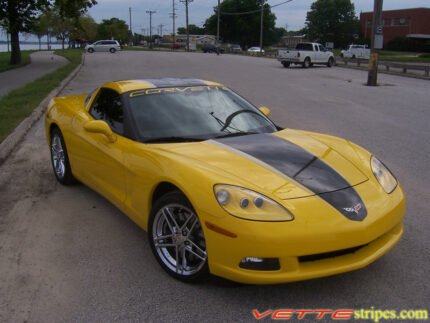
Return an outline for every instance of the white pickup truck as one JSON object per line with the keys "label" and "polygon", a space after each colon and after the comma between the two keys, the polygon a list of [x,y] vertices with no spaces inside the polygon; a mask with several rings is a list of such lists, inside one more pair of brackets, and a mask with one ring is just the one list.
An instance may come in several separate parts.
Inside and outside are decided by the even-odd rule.
{"label": "white pickup truck", "polygon": [[351,59],[360,58],[369,59],[370,55],[370,50],[367,45],[356,45],[352,44],[351,46],[350,44],[346,50],[342,50],[340,56],[343,58],[353,58]]}
{"label": "white pickup truck", "polygon": [[278,59],[286,69],[292,64],[298,65],[302,65],[305,69],[315,64],[323,64],[329,67],[333,66],[335,62],[334,58],[334,54],[326,49],[325,47],[318,43],[299,43],[294,50],[278,50]]}

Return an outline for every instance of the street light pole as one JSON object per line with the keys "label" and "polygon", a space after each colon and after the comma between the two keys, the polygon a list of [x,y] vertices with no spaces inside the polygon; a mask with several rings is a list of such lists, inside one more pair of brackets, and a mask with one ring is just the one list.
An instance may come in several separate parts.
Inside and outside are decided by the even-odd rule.
{"label": "street light pole", "polygon": [[261,4],[261,13],[260,30],[260,54],[262,53],[263,47],[263,24],[264,10],[264,6],[265,0],[260,0]]}
{"label": "street light pole", "polygon": [[221,10],[220,5],[220,0],[218,0],[217,15],[217,45],[219,45],[220,41],[220,14]]}
{"label": "street light pole", "polygon": [[150,46],[151,50],[153,48],[152,39],[152,15],[156,13],[156,11],[146,11],[147,15],[148,13],[150,17],[150,29],[149,27],[150,35]]}
{"label": "street light pole", "polygon": [[130,32],[129,41],[129,45],[132,45],[133,36],[132,31],[132,9],[130,6],[129,11],[129,34]]}
{"label": "street light pole", "polygon": [[371,53],[369,61],[368,70],[368,77],[367,86],[377,86],[378,68],[379,53],[379,49],[383,49],[383,33],[382,16],[383,0],[374,0],[374,7],[372,25],[371,49]]}

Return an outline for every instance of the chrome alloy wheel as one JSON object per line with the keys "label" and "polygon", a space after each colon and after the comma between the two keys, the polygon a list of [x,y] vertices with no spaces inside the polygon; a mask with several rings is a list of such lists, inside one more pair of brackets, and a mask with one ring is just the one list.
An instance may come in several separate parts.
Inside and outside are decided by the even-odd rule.
{"label": "chrome alloy wheel", "polygon": [[65,158],[64,151],[61,140],[60,136],[58,134],[54,134],[51,141],[51,156],[54,168],[54,170],[56,174],[59,178],[63,178],[65,175],[66,170],[65,163]]}
{"label": "chrome alloy wheel", "polygon": [[195,213],[189,209],[179,204],[170,204],[161,208],[155,216],[152,229],[152,237],[157,254],[165,266],[177,274],[183,276],[189,276],[201,271],[207,260],[206,246],[202,228],[199,220]]}

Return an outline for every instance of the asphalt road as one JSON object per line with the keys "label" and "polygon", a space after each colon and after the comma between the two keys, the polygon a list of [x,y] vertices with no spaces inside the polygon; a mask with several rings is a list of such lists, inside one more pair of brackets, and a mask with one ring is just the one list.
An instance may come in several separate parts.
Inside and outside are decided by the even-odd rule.
{"label": "asphalt road", "polygon": [[156,77],[193,77],[219,81],[234,89],[257,104],[272,107],[272,118],[280,125],[342,136],[369,149],[388,164],[403,184],[407,196],[408,210],[405,220],[406,232],[401,242],[386,256],[364,269],[328,278],[275,286],[247,286],[223,283],[216,280],[200,285],[188,285],[174,280],[161,270],[152,255],[144,233],[107,201],[84,186],[66,187],[57,184],[52,173],[42,123],[38,123],[18,149],[0,168],[0,321],[29,322],[88,321],[98,322],[121,321],[239,321],[252,319],[251,310],[255,308],[261,311],[271,308],[352,308],[413,309],[428,308],[430,297],[429,281],[430,269],[429,235],[430,227],[429,197],[430,125],[429,82],[380,74],[381,87],[371,88],[363,85],[367,77],[365,72],[339,68],[316,67],[306,70],[300,68],[284,69],[274,60],[259,58],[223,55],[172,53],[123,52],[115,54],[99,54],[87,55],[83,69],[65,90],[64,94],[88,92],[104,81]]}

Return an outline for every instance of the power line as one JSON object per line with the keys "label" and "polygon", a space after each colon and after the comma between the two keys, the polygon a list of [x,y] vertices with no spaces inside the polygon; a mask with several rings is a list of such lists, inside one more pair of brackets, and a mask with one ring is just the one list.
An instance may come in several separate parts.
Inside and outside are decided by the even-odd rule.
{"label": "power line", "polygon": [[[246,15],[251,14],[258,13],[262,10],[261,9],[257,9],[255,10],[244,12],[220,12],[221,15]],[[292,0],[288,0],[283,2],[264,8],[267,9],[271,9],[285,4],[294,1]]]}

